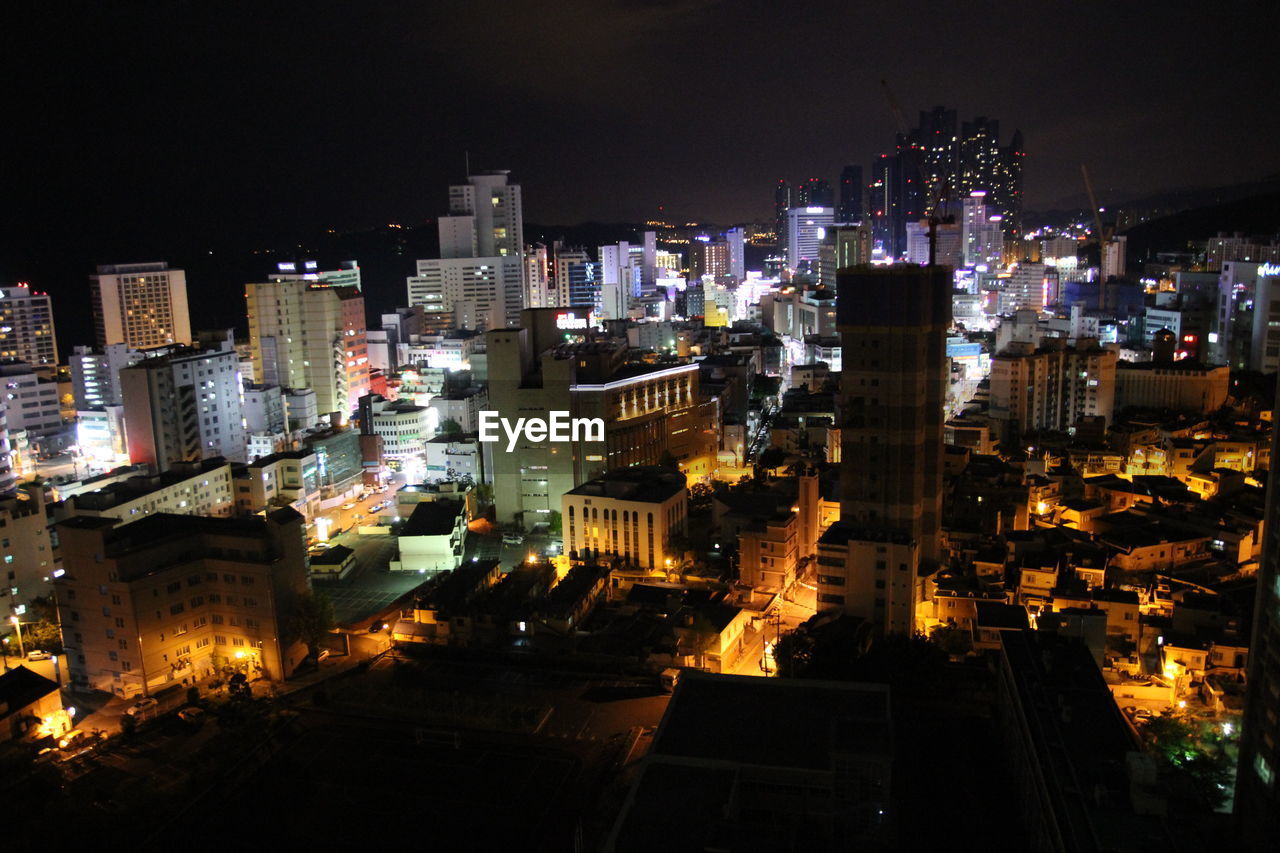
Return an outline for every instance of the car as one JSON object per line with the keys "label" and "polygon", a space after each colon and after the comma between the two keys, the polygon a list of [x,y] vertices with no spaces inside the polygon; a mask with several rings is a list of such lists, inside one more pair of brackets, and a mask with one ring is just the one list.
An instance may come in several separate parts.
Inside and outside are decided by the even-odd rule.
{"label": "car", "polygon": [[27,659],[30,661],[42,661],[49,660],[53,657],[49,652],[41,650],[33,650],[27,653]]}
{"label": "car", "polygon": [[199,728],[203,723],[206,717],[205,711],[201,707],[192,706],[184,708],[177,713],[177,718],[184,724],[194,729]]}
{"label": "car", "polygon": [[380,632],[387,627],[387,623],[381,620],[375,620],[370,626],[368,630],[371,634]]}
{"label": "car", "polygon": [[138,700],[125,711],[127,716],[142,717],[154,714],[158,706],[158,701],[150,697],[145,697]]}
{"label": "car", "polygon": [[342,506],[342,510],[346,511],[350,511],[356,506],[355,503],[347,503]]}
{"label": "car", "polygon": [[328,649],[323,649],[318,652],[317,659],[317,663],[321,662],[327,659],[331,655],[331,651]]}
{"label": "car", "polygon": [[522,535],[515,533],[507,533],[509,534],[504,534],[502,540],[504,545],[520,545],[524,543],[524,538]]}

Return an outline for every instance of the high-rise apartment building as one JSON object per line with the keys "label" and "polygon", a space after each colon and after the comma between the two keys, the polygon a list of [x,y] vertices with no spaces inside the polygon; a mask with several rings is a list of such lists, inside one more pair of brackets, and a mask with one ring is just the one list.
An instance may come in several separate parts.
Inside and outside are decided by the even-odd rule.
{"label": "high-rise apartment building", "polygon": [[1251,370],[1267,373],[1280,369],[1280,269],[1274,265],[1239,261],[1224,261],[1219,274],[1217,315],[1214,327],[1217,340],[1212,345],[1211,356],[1214,363],[1226,363],[1234,370]]}
{"label": "high-rise apartment building", "polygon": [[220,457],[239,462],[245,461],[245,439],[241,398],[242,387],[238,356],[231,342],[227,341],[219,351],[177,346],[155,353],[120,372],[121,395],[125,412],[128,451],[132,462],[150,464],[155,471],[165,471],[177,463]]}
{"label": "high-rise apartment building", "polygon": [[967,268],[985,265],[993,268],[1001,265],[1004,238],[1001,215],[990,211],[986,203],[986,190],[973,190],[962,202],[962,216],[961,220],[963,263]]}
{"label": "high-rise apartment building", "polygon": [[795,206],[800,207],[834,207],[834,197],[827,179],[812,177],[797,184]]}
{"label": "high-rise apartment building", "polygon": [[319,413],[345,423],[363,394],[368,393],[369,371],[363,294],[354,287],[334,286],[288,274],[275,276],[271,281],[246,284],[245,289],[255,384],[314,389]]}
{"label": "high-rise apartment building", "polygon": [[450,214],[439,218],[440,258],[418,260],[416,276],[408,278],[408,295],[410,306],[422,305],[427,311],[454,313],[456,326],[473,329],[489,329],[517,323],[526,290],[521,192],[519,185],[508,184],[509,171],[497,170],[468,176],[468,184],[449,187]]}
{"label": "high-rise apartment building", "polygon": [[990,397],[990,417],[1004,426],[1004,438],[1016,439],[1026,432],[1038,430],[1071,431],[1088,418],[1102,418],[1110,425],[1114,411],[1117,352],[1099,347],[1096,340],[1082,339],[1069,344],[1064,338],[1045,338],[1040,347],[1032,343],[1014,342],[991,358]]}
{"label": "high-rise apartment building", "polygon": [[28,283],[19,283],[13,286],[0,288],[0,359],[18,359],[31,365],[35,369],[46,372],[56,368],[58,361],[56,338],[51,301],[47,293],[32,292]]}
{"label": "high-rise apartment building", "polygon": [[158,514],[126,525],[107,517],[76,516],[57,526],[65,572],[55,582],[68,669],[74,688],[102,690],[126,698],[149,695],[173,685],[195,686],[226,666],[274,680],[286,679],[307,656],[307,649],[290,627],[299,597],[309,590],[303,516],[285,507],[261,517],[229,518]]}
{"label": "high-rise apartment building", "polygon": [[98,346],[120,343],[139,349],[176,344],[190,344],[192,340],[184,270],[171,269],[164,262],[117,265],[99,265],[97,274],[90,277],[91,300]]}
{"label": "high-rise apartment building", "polygon": [[[1246,693],[1239,749],[1239,761],[1235,784],[1234,808],[1241,837],[1247,849],[1267,849],[1280,835],[1280,716],[1280,490],[1267,488],[1263,531],[1262,556],[1257,576]],[[1280,430],[1273,430],[1271,459],[1280,458]]]}
{"label": "high-rise apartment building", "polygon": [[838,274],[838,326],[842,341],[843,365],[838,407],[842,451],[840,519],[818,540],[818,609],[840,610],[870,621],[877,633],[909,633],[915,629],[915,608],[924,598],[923,578],[936,568],[940,554],[944,404],[947,387],[945,337],[951,323],[951,272],[944,267],[897,266],[846,270]]}
{"label": "high-rise apartment building", "polygon": [[702,236],[690,241],[689,250],[689,275],[691,281],[698,281],[704,276],[710,276],[717,279],[723,278],[731,274],[731,253],[729,244],[725,239]]}

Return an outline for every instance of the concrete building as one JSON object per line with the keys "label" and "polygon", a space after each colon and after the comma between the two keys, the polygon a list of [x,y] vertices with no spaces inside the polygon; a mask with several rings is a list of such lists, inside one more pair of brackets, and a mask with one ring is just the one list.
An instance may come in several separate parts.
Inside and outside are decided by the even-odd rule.
{"label": "concrete building", "polygon": [[683,557],[682,551],[671,546],[671,537],[684,535],[687,529],[687,489],[685,477],[672,469],[648,466],[619,469],[585,483],[564,494],[560,501],[565,549],[571,558],[585,562],[621,559],[628,564],[652,570],[678,565]]}
{"label": "concrete building", "polygon": [[179,462],[158,475],[134,475],[125,480],[107,483],[91,491],[80,492],[55,507],[54,517],[60,520],[76,516],[108,517],[127,524],[156,514],[193,515],[215,517],[231,517],[235,511],[231,464],[219,457],[193,462]]}
{"label": "concrete building", "polygon": [[289,506],[311,523],[320,512],[321,486],[318,455],[312,450],[300,450],[277,453],[259,458],[243,466],[234,466],[231,471],[231,478],[234,489],[234,504],[236,512],[243,515]]}
{"label": "concrete building", "polygon": [[296,512],[282,508],[262,517],[231,519],[161,514],[124,525],[111,518],[74,517],[57,525],[66,573],[55,580],[67,664],[73,689],[105,691],[126,698],[149,695],[172,685],[194,685],[227,667],[277,680],[288,678],[307,655],[306,645],[290,636],[289,624],[299,596],[309,591],[303,518]]}
{"label": "concrete building", "polygon": [[124,343],[135,350],[177,344],[189,344],[193,342],[188,309],[185,274],[183,270],[169,268],[165,262],[115,265],[99,265],[97,274],[90,277],[91,301],[98,347]]}
{"label": "concrete building", "polygon": [[828,229],[833,226],[835,211],[830,207],[811,206],[791,208],[787,213],[787,223],[786,254],[787,266],[791,271],[811,270],[816,274],[819,261],[819,246]]}
{"label": "concrete building", "polygon": [[424,442],[436,433],[436,415],[431,408],[416,405],[409,401],[387,401],[377,397],[371,404],[371,427],[374,434],[382,438],[384,457],[393,465],[403,465],[411,459],[423,457],[424,452]]}
{"label": "concrete building", "polygon": [[526,527],[547,519],[549,512],[561,510],[560,496],[608,470],[636,465],[656,465],[668,451],[691,482],[709,476],[714,468],[718,443],[719,414],[715,399],[703,400],[699,392],[699,367],[694,363],[663,365],[628,363],[626,339],[566,340],[565,311],[532,309],[522,312],[522,328],[490,332],[487,339],[489,371],[489,406],[503,417],[549,417],[552,411],[568,412],[572,418],[602,418],[605,429],[600,441],[591,436],[572,445],[547,441],[531,442],[524,436],[510,453],[504,443],[485,442],[485,466],[496,483],[520,484],[496,494],[497,517],[500,523],[522,522]]}
{"label": "concrete building", "polygon": [[126,436],[131,462],[151,464],[155,470],[166,470],[179,462],[222,457],[231,461],[245,461],[245,448],[239,359],[230,341],[225,341],[218,350],[177,346],[155,350],[142,360],[120,371],[122,399],[126,415]]}
{"label": "concrete building", "polygon": [[990,395],[989,417],[1004,424],[1004,438],[1015,438],[1028,431],[1041,430],[1069,431],[1079,426],[1087,418],[1102,418],[1110,425],[1114,413],[1117,355],[1115,351],[1099,347],[1096,341],[1083,338],[1072,345],[1060,339],[1045,339],[1041,347],[1015,342],[991,359]]}
{"label": "concrete building", "polygon": [[418,260],[417,274],[407,279],[408,300],[411,306],[420,307],[427,312],[447,312],[453,315],[456,328],[487,330],[517,324],[523,301],[523,264],[519,255],[502,257],[465,257]]}
{"label": "concrete building", "polygon": [[58,452],[74,442],[74,430],[62,420],[62,409],[57,381],[39,374],[36,369],[23,361],[0,362],[0,380],[3,384],[3,404],[6,409],[7,429],[10,434],[25,430],[28,443],[46,453]]}
{"label": "concrete building", "polygon": [[818,609],[840,610],[867,620],[877,633],[910,632],[916,627],[916,605],[924,601],[923,578],[936,568],[940,555],[944,414],[947,385],[946,335],[951,323],[951,273],[946,267],[897,266],[848,270],[839,275],[839,328],[842,340],[842,381],[837,404],[841,446],[841,521],[832,525],[818,541]]}
{"label": "concrete building", "polygon": [[[314,390],[320,416],[329,416],[337,425],[345,423],[361,395],[368,393],[369,373],[363,294],[356,287],[332,286],[296,275],[280,274],[269,281],[245,285],[254,384]],[[314,426],[313,422],[302,424],[303,428]]]}
{"label": "concrete building", "polygon": [[279,386],[248,384],[243,388],[243,413],[246,432],[258,434],[280,434],[288,431],[283,392]]}
{"label": "concrete building", "polygon": [[83,410],[121,404],[123,399],[120,389],[119,372],[145,357],[142,352],[122,343],[108,345],[98,350],[83,346],[75,347],[69,359],[69,365],[76,408]]}
{"label": "concrete building", "polygon": [[32,484],[24,484],[11,494],[0,497],[0,580],[0,591],[10,596],[9,601],[14,604],[24,603],[48,594],[51,577],[57,565],[53,544],[48,534],[45,501],[43,487]]}
{"label": "concrete building", "polygon": [[457,569],[461,563],[467,530],[467,517],[464,501],[439,497],[432,500],[424,500],[417,503],[398,538],[398,559],[391,562],[391,571],[409,571],[434,574]]}
{"label": "concrete building", "polygon": [[63,708],[59,684],[20,664],[0,674],[0,743],[65,734],[72,724]]}
{"label": "concrete building", "polygon": [[52,371],[59,363],[51,300],[47,293],[32,292],[28,284],[20,283],[14,286],[0,288],[0,359],[14,359],[25,362],[43,372]]}
{"label": "concrete building", "polygon": [[1216,332],[1218,339],[1211,353],[1214,363],[1224,363],[1236,370],[1251,370],[1267,373],[1280,371],[1280,269],[1277,265],[1237,261],[1223,262],[1219,278]]}
{"label": "concrete building", "polygon": [[1115,393],[1114,410],[1119,411],[1129,407],[1176,410],[1206,414],[1219,410],[1226,402],[1229,390],[1230,370],[1226,365],[1207,365],[1188,360],[1165,362],[1117,362],[1115,373]]}

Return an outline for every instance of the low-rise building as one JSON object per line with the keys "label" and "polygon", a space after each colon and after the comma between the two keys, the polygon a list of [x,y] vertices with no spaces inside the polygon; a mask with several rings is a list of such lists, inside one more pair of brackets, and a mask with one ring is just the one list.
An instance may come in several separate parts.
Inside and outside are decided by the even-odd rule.
{"label": "low-rise building", "polygon": [[391,570],[436,574],[455,569],[460,565],[467,531],[467,515],[464,501],[441,498],[417,503],[398,538],[399,556],[390,563]]}
{"label": "low-rise building", "polygon": [[58,524],[65,573],[55,581],[67,663],[73,688],[100,690],[127,698],[151,694],[172,685],[196,686],[228,668],[275,680],[289,677],[307,655],[307,646],[291,634],[290,625],[298,597],[309,590],[303,517],[290,509],[279,509],[263,517],[230,519],[158,514],[125,525],[112,518],[76,516]]}
{"label": "low-rise building", "polygon": [[652,570],[660,569],[684,555],[671,547],[672,537],[685,534],[687,521],[687,489],[684,475],[672,469],[652,466],[619,469],[568,491],[562,498],[562,518],[566,552],[573,558],[596,561],[617,559]]}

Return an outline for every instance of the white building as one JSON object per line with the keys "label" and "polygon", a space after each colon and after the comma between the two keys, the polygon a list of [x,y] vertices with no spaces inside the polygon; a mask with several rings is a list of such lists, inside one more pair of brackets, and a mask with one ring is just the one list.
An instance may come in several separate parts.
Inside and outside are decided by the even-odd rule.
{"label": "white building", "polygon": [[384,458],[390,462],[404,463],[424,453],[423,442],[435,434],[437,421],[436,414],[432,409],[416,405],[407,401],[391,402],[376,398],[372,404],[372,427],[375,434],[382,438]]}
{"label": "white building", "polygon": [[826,207],[791,208],[787,214],[787,267],[793,271],[801,269],[801,264],[816,269],[819,259],[819,245],[826,232],[834,223],[834,208]]}
{"label": "white building", "polygon": [[484,330],[518,324],[523,298],[523,261],[519,255],[504,257],[468,257],[418,260],[417,275],[407,278],[408,303],[430,312],[452,312],[455,316],[455,325],[461,328]]}
{"label": "white building", "polygon": [[283,395],[280,386],[247,384],[243,391],[243,411],[246,432],[258,434],[276,434],[286,432],[287,425]]}
{"label": "white building", "polygon": [[117,265],[99,265],[97,275],[90,276],[91,298],[98,346],[123,343],[137,349],[192,342],[184,270],[169,269],[165,262]]}
{"label": "white building", "polygon": [[128,448],[132,462],[151,464],[157,470],[166,470],[177,463],[219,457],[242,462],[245,458],[245,435],[241,397],[241,379],[238,356],[229,340],[218,350],[203,350],[179,346],[148,353],[148,357],[120,372]]}
{"label": "white building", "polygon": [[989,210],[985,202],[985,191],[975,190],[970,193],[970,197],[963,200],[962,236],[961,240],[964,266],[971,267],[982,265],[993,267],[1000,265],[1002,259],[1003,245],[1002,217]]}
{"label": "white building", "polygon": [[7,430],[12,433],[22,430],[27,432],[29,441],[46,451],[60,450],[71,432],[63,422],[57,382],[36,374],[32,365],[19,361],[0,363],[0,379],[3,383],[3,402],[7,410]]}
{"label": "white building", "polygon": [[76,346],[69,360],[69,365],[72,382],[72,390],[77,409],[88,409],[120,403],[119,372],[143,358],[143,353],[122,343],[108,345],[99,351],[83,346]]}

